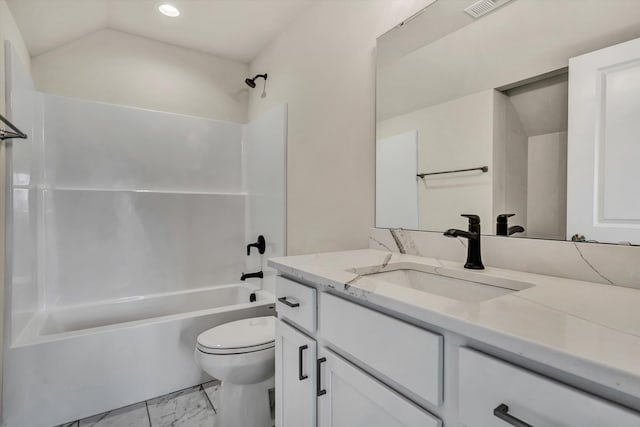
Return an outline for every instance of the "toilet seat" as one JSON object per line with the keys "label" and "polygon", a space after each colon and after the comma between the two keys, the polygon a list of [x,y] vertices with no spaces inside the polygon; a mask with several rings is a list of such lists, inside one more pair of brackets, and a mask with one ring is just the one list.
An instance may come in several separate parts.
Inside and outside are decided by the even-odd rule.
{"label": "toilet seat", "polygon": [[258,346],[254,346],[238,348],[231,349],[213,348],[206,347],[199,344],[197,346],[198,350],[203,353],[215,355],[228,355],[249,353],[269,349],[275,347],[275,342],[272,342]]}
{"label": "toilet seat", "polygon": [[269,349],[275,347],[275,317],[271,316],[244,319],[227,323],[210,329],[200,334],[197,338],[197,349],[203,353],[224,355],[225,354],[236,354],[249,353]]}

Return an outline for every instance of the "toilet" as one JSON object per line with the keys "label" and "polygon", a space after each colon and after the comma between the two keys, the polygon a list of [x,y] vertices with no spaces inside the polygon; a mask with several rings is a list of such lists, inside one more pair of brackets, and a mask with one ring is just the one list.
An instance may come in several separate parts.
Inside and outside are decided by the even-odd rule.
{"label": "toilet", "polygon": [[209,329],[198,336],[195,351],[195,361],[207,374],[221,381],[221,406],[219,415],[221,427],[272,427],[270,390],[274,388],[275,356],[275,316],[266,316],[235,321]]}

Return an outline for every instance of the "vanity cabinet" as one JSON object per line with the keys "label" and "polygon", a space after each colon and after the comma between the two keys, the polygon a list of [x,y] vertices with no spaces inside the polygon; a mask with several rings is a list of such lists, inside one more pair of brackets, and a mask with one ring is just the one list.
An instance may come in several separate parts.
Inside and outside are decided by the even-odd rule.
{"label": "vanity cabinet", "polygon": [[[557,426],[562,427],[640,427],[640,414],[617,404],[531,371],[470,348],[475,345],[464,337],[445,331],[437,333],[395,318],[392,313],[383,313],[375,307],[367,307],[367,301],[354,302],[329,289],[325,291],[278,276],[276,283],[278,299],[277,308],[278,314],[276,344],[276,427],[439,427],[444,423],[447,427]],[[530,366],[523,358],[523,365]]]}
{"label": "vanity cabinet", "polygon": [[[317,294],[315,289],[279,276],[276,281],[277,310],[279,318],[276,324],[276,427],[437,427],[441,426],[440,420],[409,400],[392,388],[362,370],[362,366],[375,371],[398,389],[435,402],[441,401],[441,365],[442,337],[326,293],[320,292],[320,310],[316,308]],[[356,366],[317,341],[325,343],[360,361],[361,366]],[[363,334],[363,325],[368,332]]]}

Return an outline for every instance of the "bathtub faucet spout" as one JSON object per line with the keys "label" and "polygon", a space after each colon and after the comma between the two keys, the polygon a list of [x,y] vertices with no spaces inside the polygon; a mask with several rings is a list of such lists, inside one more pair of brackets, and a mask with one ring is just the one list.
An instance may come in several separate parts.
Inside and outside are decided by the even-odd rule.
{"label": "bathtub faucet spout", "polygon": [[263,271],[258,271],[260,272],[250,273],[242,273],[240,280],[243,281],[244,281],[248,278],[263,278]]}

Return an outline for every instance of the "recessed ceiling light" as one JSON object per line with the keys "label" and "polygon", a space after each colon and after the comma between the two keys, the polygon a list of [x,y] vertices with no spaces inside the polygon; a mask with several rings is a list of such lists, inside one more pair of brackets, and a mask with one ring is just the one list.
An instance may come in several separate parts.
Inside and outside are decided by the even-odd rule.
{"label": "recessed ceiling light", "polygon": [[180,16],[180,11],[174,6],[168,3],[163,3],[157,6],[159,12],[166,16],[171,17],[176,17]]}

